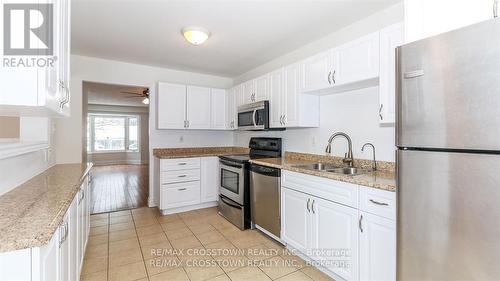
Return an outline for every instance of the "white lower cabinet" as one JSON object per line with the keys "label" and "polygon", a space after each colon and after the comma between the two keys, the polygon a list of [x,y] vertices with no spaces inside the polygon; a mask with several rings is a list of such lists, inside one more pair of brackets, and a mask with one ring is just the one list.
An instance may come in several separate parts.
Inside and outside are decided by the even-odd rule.
{"label": "white lower cabinet", "polygon": [[359,240],[360,246],[359,260],[360,266],[360,280],[365,281],[377,281],[396,280],[396,222],[394,221],[364,212],[360,212],[360,228],[362,229]]}
{"label": "white lower cabinet", "polygon": [[[316,263],[320,269],[336,279],[352,280],[395,281],[396,257],[396,228],[395,217],[390,216],[395,200],[395,193],[336,181],[318,177],[287,171],[282,171],[281,211],[282,215],[282,230],[281,237],[288,247],[298,250],[308,258]],[[359,200],[366,200],[369,204],[359,204]],[[387,216],[382,218],[379,214]]]}
{"label": "white lower cabinet", "polygon": [[218,157],[199,157],[193,158],[160,159],[160,208],[163,213],[174,213],[194,209],[215,206],[218,200],[219,172],[219,164]]}
{"label": "white lower cabinet", "polygon": [[83,182],[81,187],[64,216],[60,225],[56,230],[47,244],[41,247],[37,247],[19,250],[10,252],[0,253],[0,280],[41,281],[54,281],[79,280],[90,224],[89,201],[85,198],[84,194],[88,193],[88,177],[86,177]]}

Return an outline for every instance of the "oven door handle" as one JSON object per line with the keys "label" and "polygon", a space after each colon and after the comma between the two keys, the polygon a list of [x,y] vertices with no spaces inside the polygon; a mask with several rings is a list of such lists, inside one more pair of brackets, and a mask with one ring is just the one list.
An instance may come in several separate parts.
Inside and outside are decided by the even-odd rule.
{"label": "oven door handle", "polygon": [[226,200],[224,197],[220,196],[221,201],[226,204],[229,205],[229,206],[234,208],[241,209],[241,206],[239,206],[227,201]]}
{"label": "oven door handle", "polygon": [[231,167],[236,168],[237,168],[241,169],[243,166],[238,164],[234,164],[224,160],[219,160],[222,165]]}
{"label": "oven door handle", "polygon": [[254,127],[257,127],[256,118],[257,109],[254,109],[252,116],[252,120],[253,120]]}

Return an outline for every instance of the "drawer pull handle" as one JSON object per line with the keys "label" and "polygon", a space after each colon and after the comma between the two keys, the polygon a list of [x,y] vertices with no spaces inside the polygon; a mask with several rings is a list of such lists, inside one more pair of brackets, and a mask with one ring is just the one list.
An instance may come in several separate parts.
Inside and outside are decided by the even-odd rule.
{"label": "drawer pull handle", "polygon": [[178,163],[178,165],[187,165],[187,163],[183,162],[182,163]]}
{"label": "drawer pull handle", "polygon": [[388,206],[389,204],[387,203],[379,202],[372,199],[369,199],[370,202],[374,204],[384,206]]}
{"label": "drawer pull handle", "polygon": [[178,189],[178,191],[183,191],[187,189],[185,188],[182,188]]}
{"label": "drawer pull handle", "polygon": [[186,175],[180,175],[177,177],[182,178],[188,176]]}

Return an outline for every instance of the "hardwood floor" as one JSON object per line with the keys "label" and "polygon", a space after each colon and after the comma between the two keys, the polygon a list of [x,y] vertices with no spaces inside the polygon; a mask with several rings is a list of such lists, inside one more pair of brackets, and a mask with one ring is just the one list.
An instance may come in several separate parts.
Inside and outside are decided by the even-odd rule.
{"label": "hardwood floor", "polygon": [[149,165],[110,165],[108,166],[94,166],[92,173],[91,196],[91,213],[93,214],[138,208],[147,206],[149,187]]}

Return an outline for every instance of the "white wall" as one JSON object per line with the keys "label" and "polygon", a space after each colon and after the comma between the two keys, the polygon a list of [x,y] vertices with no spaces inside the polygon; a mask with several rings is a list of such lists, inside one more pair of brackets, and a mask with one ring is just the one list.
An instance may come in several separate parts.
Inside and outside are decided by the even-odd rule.
{"label": "white wall", "polygon": [[[231,132],[210,131],[195,131],[187,132],[183,131],[161,130],[156,130],[156,82],[162,81],[220,88],[229,88],[232,84],[232,79],[224,77],[215,76],[135,64],[75,55],[71,55],[71,117],[57,120],[56,147],[57,163],[78,163],[82,161],[82,85],[83,81],[149,87],[151,92],[150,113],[150,161],[151,165],[150,170],[150,199],[155,200],[154,196],[155,192],[151,188],[155,186],[154,178],[152,174],[154,162],[152,156],[152,148],[159,147],[171,147],[209,145],[230,145],[233,141],[233,136]],[[180,142],[181,136],[185,140]]]}
{"label": "white wall", "polygon": [[[378,118],[378,107],[373,105],[378,104],[378,87],[370,88],[320,97],[320,128],[293,129],[287,129],[286,131],[254,132],[235,132],[235,145],[244,146],[248,146],[249,139],[253,136],[271,136],[283,138],[284,149],[290,151],[320,154],[325,154],[325,149],[329,138],[332,133],[339,131],[345,132],[351,137],[353,144],[353,153],[355,158],[362,159],[371,159],[372,155],[370,149],[362,153],[360,150],[363,144],[367,142],[371,142],[376,146],[377,160],[394,161],[395,155],[394,149],[395,139],[393,126],[383,127],[379,125]],[[347,149],[347,143],[344,138],[339,137],[334,140],[332,147],[332,155],[343,156]]]}

